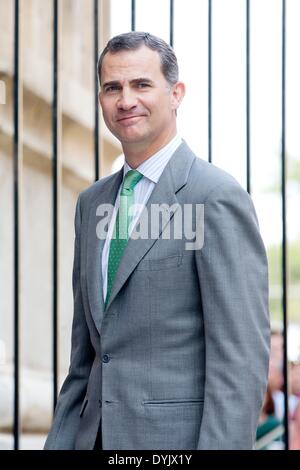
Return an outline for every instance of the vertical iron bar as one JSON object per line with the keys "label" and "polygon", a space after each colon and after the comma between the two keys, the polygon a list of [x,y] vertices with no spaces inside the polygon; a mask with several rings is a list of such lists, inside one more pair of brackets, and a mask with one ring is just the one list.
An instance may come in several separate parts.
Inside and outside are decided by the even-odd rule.
{"label": "vertical iron bar", "polygon": [[247,190],[250,195],[251,193],[251,158],[250,135],[250,116],[251,118],[250,111],[250,0],[246,0],[246,140],[246,148],[247,146],[246,155],[247,162],[246,167]]}
{"label": "vertical iron bar", "polygon": [[212,163],[212,0],[208,0],[208,161]]}
{"label": "vertical iron bar", "polygon": [[99,9],[98,0],[94,0],[94,96],[95,99],[94,104],[94,116],[95,120],[94,129],[94,147],[95,169],[95,181],[99,180],[100,174],[99,148],[99,115],[98,92],[98,73],[97,68],[99,48]]}
{"label": "vertical iron bar", "polygon": [[170,41],[170,46],[173,47],[174,43],[174,0],[170,0],[170,36],[169,43]]}
{"label": "vertical iron bar", "polygon": [[287,238],[286,215],[286,144],[285,140],[286,118],[286,1],[282,0],[282,104],[282,130],[281,163],[281,183],[282,205],[282,300],[283,316],[284,364],[284,403],[285,413],[284,417],[285,435],[285,447],[287,451],[289,448],[289,429],[288,396],[288,365],[287,342],[287,261]]}
{"label": "vertical iron bar", "polygon": [[19,260],[20,252],[20,165],[20,107],[20,77],[19,73],[20,57],[20,19],[19,0],[15,0],[14,5],[14,82],[13,86],[14,106],[13,114],[14,118],[13,156],[13,181],[14,191],[13,195],[14,207],[14,423],[13,427],[14,439],[14,450],[19,450],[20,430],[19,375],[20,362],[19,340],[20,292],[20,264]]}
{"label": "vertical iron bar", "polygon": [[58,161],[58,135],[59,131],[58,122],[58,52],[58,46],[59,20],[58,16],[59,12],[58,0],[53,0],[53,91],[52,114],[52,199],[52,206],[53,228],[52,237],[53,235],[53,302],[53,355],[52,359],[53,363],[53,408],[55,409],[57,401],[58,387],[58,290],[59,286],[58,279],[58,189],[58,176],[59,172]]}
{"label": "vertical iron bar", "polygon": [[135,0],[131,0],[131,31],[135,31],[136,23],[136,4]]}

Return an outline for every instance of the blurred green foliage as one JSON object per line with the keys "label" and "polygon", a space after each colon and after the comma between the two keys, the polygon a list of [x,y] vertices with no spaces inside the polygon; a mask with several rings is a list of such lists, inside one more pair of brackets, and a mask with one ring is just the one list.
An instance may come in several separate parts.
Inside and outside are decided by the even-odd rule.
{"label": "blurred green foliage", "polygon": [[[288,243],[287,253],[288,255],[287,263],[288,275],[288,318],[290,322],[300,322],[300,241],[296,240]],[[282,254],[281,245],[273,245],[268,248],[267,252],[269,264],[270,303],[270,308],[271,318],[275,320],[282,320],[282,310],[281,287],[282,281],[281,258]]]}

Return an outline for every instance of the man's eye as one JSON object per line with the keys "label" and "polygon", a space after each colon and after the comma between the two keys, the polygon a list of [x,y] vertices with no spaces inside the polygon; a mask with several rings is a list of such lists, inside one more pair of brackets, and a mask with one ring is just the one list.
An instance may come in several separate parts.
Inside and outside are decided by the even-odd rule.
{"label": "man's eye", "polygon": [[143,88],[151,86],[147,83],[141,82],[137,84],[138,88]]}
{"label": "man's eye", "polygon": [[113,86],[109,86],[105,88],[105,92],[111,92],[116,91],[120,89],[120,87],[116,85],[111,85]]}

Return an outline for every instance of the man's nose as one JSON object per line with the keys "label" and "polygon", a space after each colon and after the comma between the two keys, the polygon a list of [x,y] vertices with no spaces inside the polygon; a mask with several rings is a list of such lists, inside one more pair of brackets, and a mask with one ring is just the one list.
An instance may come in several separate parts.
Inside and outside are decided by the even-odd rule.
{"label": "man's nose", "polygon": [[118,107],[119,109],[127,111],[133,108],[137,105],[137,100],[134,91],[124,87],[118,101]]}

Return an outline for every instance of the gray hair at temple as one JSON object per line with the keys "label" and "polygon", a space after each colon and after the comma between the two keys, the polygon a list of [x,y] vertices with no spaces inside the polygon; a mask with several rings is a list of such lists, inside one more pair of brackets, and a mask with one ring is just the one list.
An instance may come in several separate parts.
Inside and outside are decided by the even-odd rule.
{"label": "gray hair at temple", "polygon": [[113,54],[125,50],[135,50],[144,45],[153,50],[159,53],[161,61],[161,69],[165,78],[170,85],[175,85],[178,81],[178,75],[179,75],[177,58],[172,48],[164,40],[149,33],[143,32],[129,32],[127,33],[121,34],[110,39],[100,55],[98,62],[98,75],[100,85],[101,83],[101,75],[102,63],[105,55],[109,52]]}

